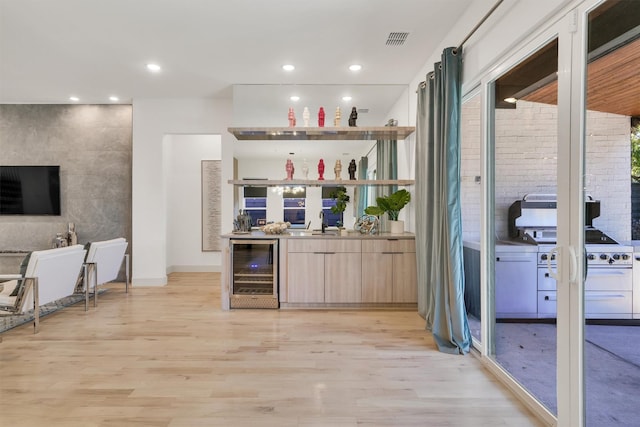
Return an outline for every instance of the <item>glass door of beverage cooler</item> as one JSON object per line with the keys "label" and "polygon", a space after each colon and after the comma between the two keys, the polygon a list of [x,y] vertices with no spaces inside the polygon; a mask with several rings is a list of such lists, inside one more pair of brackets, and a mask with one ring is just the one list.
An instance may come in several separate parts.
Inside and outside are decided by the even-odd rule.
{"label": "glass door of beverage cooler", "polygon": [[230,308],[278,308],[278,243],[277,239],[265,240],[235,239],[231,241],[232,282],[231,287]]}

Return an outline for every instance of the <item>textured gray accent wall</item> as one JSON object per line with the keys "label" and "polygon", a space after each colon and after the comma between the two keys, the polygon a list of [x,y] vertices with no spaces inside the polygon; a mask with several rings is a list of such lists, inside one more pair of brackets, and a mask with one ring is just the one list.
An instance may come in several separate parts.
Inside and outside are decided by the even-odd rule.
{"label": "textured gray accent wall", "polygon": [[[15,250],[37,250],[51,247],[51,242],[57,233],[66,231],[68,222],[75,222],[79,243],[125,237],[131,246],[132,150],[132,107],[128,105],[14,105],[2,104],[0,108],[0,165],[59,165],[61,177],[61,216],[0,216],[0,251]],[[3,264],[15,262],[0,256],[0,273],[11,273],[3,270]]]}

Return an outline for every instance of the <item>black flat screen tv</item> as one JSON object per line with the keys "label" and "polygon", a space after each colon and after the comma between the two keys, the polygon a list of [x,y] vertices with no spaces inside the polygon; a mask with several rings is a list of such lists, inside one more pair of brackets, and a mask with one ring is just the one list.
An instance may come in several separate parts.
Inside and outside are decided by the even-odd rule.
{"label": "black flat screen tv", "polygon": [[61,215],[60,198],[60,166],[0,166],[0,215],[52,215],[57,216]]}

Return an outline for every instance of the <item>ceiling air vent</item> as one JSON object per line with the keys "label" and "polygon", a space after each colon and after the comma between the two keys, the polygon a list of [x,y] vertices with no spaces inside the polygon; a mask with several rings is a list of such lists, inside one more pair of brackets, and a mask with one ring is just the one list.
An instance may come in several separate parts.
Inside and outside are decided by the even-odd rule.
{"label": "ceiling air vent", "polygon": [[408,32],[390,32],[386,44],[388,46],[398,46],[403,45],[407,38],[409,34]]}
{"label": "ceiling air vent", "polygon": [[357,109],[357,112],[360,113],[368,113],[369,111],[369,109],[367,108],[361,108]]}

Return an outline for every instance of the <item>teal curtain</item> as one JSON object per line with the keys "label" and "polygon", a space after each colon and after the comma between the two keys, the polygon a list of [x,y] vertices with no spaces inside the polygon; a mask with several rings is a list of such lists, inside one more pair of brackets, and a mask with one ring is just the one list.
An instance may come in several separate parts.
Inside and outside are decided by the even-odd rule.
{"label": "teal curtain", "polygon": [[[354,205],[354,216],[359,219],[364,213],[365,208],[368,206],[368,202],[367,198],[368,192],[368,186],[356,186],[354,190],[354,198],[356,202]],[[368,157],[362,157],[358,163],[358,180],[366,180],[368,172]]]}
{"label": "teal curtain", "polygon": [[[397,140],[378,140],[376,146],[376,180],[397,180]],[[375,192],[376,198],[389,195],[397,191],[397,185],[380,185],[375,188]],[[387,230],[387,225],[388,219],[387,215],[382,215],[380,218],[381,230]],[[386,126],[391,126],[394,121],[392,118]],[[376,201],[372,201],[372,206]]]}
{"label": "teal curtain", "polygon": [[470,352],[471,338],[464,301],[464,284],[462,228],[460,192],[460,116],[461,96],[460,92],[461,52],[455,52],[455,48],[446,48],[442,55],[442,61],[435,64],[434,72],[428,73],[426,82],[418,87],[418,101],[416,127],[416,180],[414,200],[416,211],[416,254],[418,262],[418,311],[426,320],[426,327],[432,332],[440,352],[463,354]]}
{"label": "teal curtain", "polygon": [[[381,180],[397,180],[397,140],[378,140],[376,146],[376,179]],[[379,186],[375,188],[377,197],[391,194],[397,190],[397,186]]]}

